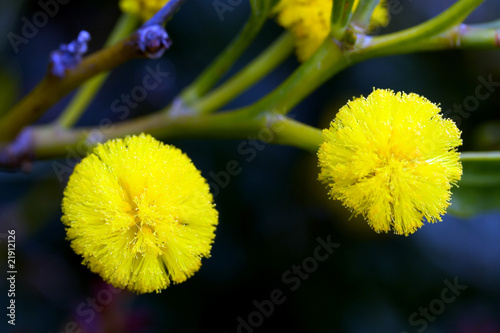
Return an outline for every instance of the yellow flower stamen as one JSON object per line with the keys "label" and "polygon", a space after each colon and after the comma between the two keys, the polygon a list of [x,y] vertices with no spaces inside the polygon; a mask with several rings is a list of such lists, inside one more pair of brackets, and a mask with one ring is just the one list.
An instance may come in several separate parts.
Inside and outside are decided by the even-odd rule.
{"label": "yellow flower stamen", "polygon": [[440,221],[450,203],[450,188],[461,178],[462,168],[456,147],[461,145],[460,132],[453,121],[444,118],[439,114],[440,108],[423,97],[415,94],[395,93],[390,90],[375,90],[366,98],[357,98],[342,107],[329,128],[323,131],[324,141],[318,152],[319,164],[321,168],[319,179],[329,186],[331,198],[342,200],[343,205],[364,216],[375,231],[386,232],[393,229],[396,234],[408,235],[422,226],[424,217],[428,222]]}
{"label": "yellow flower stamen", "polygon": [[175,147],[163,144],[150,136],[142,135],[113,140],[98,146],[75,167],[64,193],[62,222],[67,226],[67,236],[75,252],[83,257],[83,261],[92,271],[101,275],[103,279],[117,287],[140,293],[159,291],[167,287],[171,282],[178,283],[183,282],[200,268],[202,257],[209,257],[218,218],[207,183],[188,157]]}

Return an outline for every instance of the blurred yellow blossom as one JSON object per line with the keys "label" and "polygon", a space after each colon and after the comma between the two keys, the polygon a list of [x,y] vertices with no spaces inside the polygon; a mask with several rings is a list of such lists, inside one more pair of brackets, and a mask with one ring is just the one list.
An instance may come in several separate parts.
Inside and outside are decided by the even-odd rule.
{"label": "blurred yellow blossom", "polygon": [[300,61],[305,61],[314,53],[330,32],[332,8],[332,0],[282,0],[274,7],[273,11],[277,16],[277,20],[280,25],[290,30],[293,34],[295,38],[297,55]]}
{"label": "blurred yellow blossom", "polygon": [[[388,25],[390,18],[388,7],[387,0],[380,0],[380,1],[375,8],[372,14],[368,30],[371,31],[379,27],[383,27]],[[355,11],[358,5],[360,0],[354,0],[353,11]]]}
{"label": "blurred yellow blossom", "polygon": [[[295,37],[296,51],[298,59],[303,62],[310,58],[329,34],[331,30],[331,23],[333,0],[280,0],[278,4],[273,8],[273,13],[277,15],[277,20],[280,25],[290,30]],[[387,8],[386,0],[382,0],[376,7],[372,15],[369,29],[372,30],[380,26],[386,26],[389,21],[389,14]],[[352,11],[358,6],[359,0],[355,0]]]}
{"label": "blurred yellow blossom", "polygon": [[119,4],[122,11],[128,13],[136,15],[140,17],[143,21],[147,21],[149,19],[166,4],[170,0],[120,0]]}

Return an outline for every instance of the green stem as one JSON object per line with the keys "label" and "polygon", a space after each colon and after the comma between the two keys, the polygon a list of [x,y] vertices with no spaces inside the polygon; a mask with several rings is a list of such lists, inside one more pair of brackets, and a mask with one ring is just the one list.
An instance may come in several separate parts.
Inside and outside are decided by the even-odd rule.
{"label": "green stem", "polygon": [[[71,101],[56,121],[60,127],[70,127],[74,125],[84,111],[92,101],[94,96],[99,90],[109,74],[109,72],[98,75],[90,80],[80,88]],[[114,44],[134,31],[140,22],[138,16],[127,14],[122,14],[122,15],[111,33],[105,45],[106,47]]]}
{"label": "green stem", "polygon": [[319,129],[294,120],[286,117],[284,117],[279,123],[274,126],[277,134],[278,134],[274,143],[291,146],[315,153],[317,152],[322,142],[323,142],[322,131]]}
{"label": "green stem", "polygon": [[[251,137],[263,137],[270,138],[268,143],[287,145],[308,151],[316,153],[323,141],[322,130],[299,122],[274,112],[268,112],[253,116],[243,111],[237,111],[207,115],[199,115],[176,117],[172,117],[160,111],[153,114],[115,124],[107,128],[94,127],[73,129],[64,129],[51,126],[41,126],[32,128],[32,135],[33,151],[38,159],[58,157],[71,153],[85,154],[92,146],[95,138],[104,141],[115,138],[144,132],[149,133],[162,140],[187,138],[192,139],[247,139]],[[500,150],[491,152],[462,152],[461,161],[485,161],[500,160]],[[267,135],[261,135],[265,130]]]}
{"label": "green stem", "polygon": [[400,50],[405,53],[418,50],[420,51],[431,50],[454,49],[479,49],[492,48],[490,49],[500,48],[499,31],[491,28],[479,28],[476,26],[469,26],[464,24],[460,24],[444,33],[412,45],[406,49]]}
{"label": "green stem", "polygon": [[[405,54],[426,51],[434,51],[454,49],[496,49],[500,48],[500,32],[495,29],[487,29],[479,28],[475,25],[470,25],[460,24],[443,33],[429,38],[418,41],[414,43],[401,46],[396,46],[382,50],[375,50],[378,56],[383,56],[401,54]],[[355,51],[359,55],[352,55],[353,58],[360,56],[364,59],[371,58],[372,56],[367,57],[362,54],[366,51],[365,50]]]}
{"label": "green stem", "polygon": [[484,23],[470,25],[470,27],[481,29],[500,29],[500,19],[498,19],[493,21]]}
{"label": "green stem", "polygon": [[344,4],[346,0],[335,0],[337,1],[333,1],[332,13],[332,17],[331,18],[332,23],[338,23],[341,19],[342,14],[343,10]]}
{"label": "green stem", "polygon": [[363,29],[368,29],[373,13],[376,7],[380,0],[360,0],[358,5],[353,14],[352,18],[351,23]]}
{"label": "green stem", "polygon": [[181,93],[180,98],[184,104],[189,105],[196,101],[210,90],[231,67],[253,40],[261,29],[268,16],[270,9],[270,1],[265,0],[258,2],[262,5],[257,9],[257,4],[253,3],[251,16],[239,34],[231,43],[201,75],[189,86]]}
{"label": "green stem", "polygon": [[75,95],[56,121],[59,126],[66,128],[71,127],[77,122],[81,115],[87,108],[90,104],[94,97],[101,87],[107,78],[109,73],[105,73],[97,76],[93,78],[86,83],[77,91]]}
{"label": "green stem", "polygon": [[334,3],[334,9],[331,29],[331,33],[334,38],[339,41],[342,41],[348,24],[352,16],[352,8],[355,1],[349,0],[343,0],[339,1],[335,0]]}
{"label": "green stem", "polygon": [[59,157],[72,152],[83,156],[96,142],[96,138],[102,142],[111,139],[144,132],[149,133],[160,139],[186,138],[243,139],[257,135],[262,128],[268,126],[267,118],[262,116],[251,117],[241,112],[230,112],[211,115],[197,115],[173,117],[161,111],[153,114],[130,120],[124,121],[106,128],[94,127],[67,129],[54,127],[54,125],[33,127],[31,135],[32,149],[37,159]]}
{"label": "green stem", "polygon": [[281,63],[293,52],[294,44],[294,38],[290,33],[286,32],[255,59],[237,74],[218,88],[200,100],[192,106],[192,109],[201,114],[207,114],[215,111],[233,99],[251,86],[266,75],[277,66]]}
{"label": "green stem", "polygon": [[318,149],[322,141],[321,130],[298,122],[280,114],[270,112],[253,116],[241,111],[237,111],[207,115],[198,115],[173,117],[160,111],[150,115],[114,124],[107,128],[95,127],[70,129],[60,128],[51,125],[39,126],[31,128],[31,141],[33,145],[32,149],[37,159],[60,157],[66,154],[73,154],[84,155],[98,141],[102,142],[110,139],[144,132],[149,133],[160,139],[200,138],[223,139],[247,139],[252,137],[264,140],[268,143],[288,145],[314,152]]}
{"label": "green stem", "polygon": [[485,152],[465,152],[461,153],[460,159],[463,161],[492,161],[497,160],[495,161],[500,161],[500,151],[489,151]]}
{"label": "green stem", "polygon": [[481,4],[484,0],[460,0],[436,17],[421,24],[405,30],[389,34],[368,39],[369,42],[362,46],[362,51],[367,53],[372,57],[389,54],[393,48],[398,49],[417,43],[441,33],[462,22],[477,6]]}
{"label": "green stem", "polygon": [[342,51],[332,38],[327,38],[312,57],[304,63],[278,87],[265,97],[245,109],[247,113],[256,114],[273,110],[282,114],[287,114],[290,110],[324,82],[338,72],[351,64],[350,59],[345,58]]}

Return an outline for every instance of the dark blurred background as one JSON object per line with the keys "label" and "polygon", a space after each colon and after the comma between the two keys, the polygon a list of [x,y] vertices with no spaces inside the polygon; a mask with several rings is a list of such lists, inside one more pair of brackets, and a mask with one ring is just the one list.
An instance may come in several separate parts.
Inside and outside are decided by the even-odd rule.
{"label": "dark blurred background", "polygon": [[[210,173],[224,172],[229,161],[236,160],[243,170],[215,197],[220,219],[211,258],[204,260],[200,271],[184,283],[170,287],[160,294],[135,295],[127,292],[112,292],[102,280],[81,264],[81,258],[72,252],[61,221],[60,203],[67,176],[60,182],[49,161],[36,162],[31,173],[0,172],[0,254],[1,332],[354,332],[419,332],[500,333],[500,211],[490,211],[474,217],[462,218],[446,215],[442,223],[428,224],[409,237],[375,234],[361,218],[350,219],[350,212],[327,198],[327,192],[316,179],[318,171],[315,155],[290,147],[266,146],[250,161],[238,152],[239,141],[168,141],[185,151],[211,183]],[[447,110],[474,94],[482,76],[500,83],[500,51],[446,51],[389,57],[361,63],[340,73],[299,105],[292,113],[293,117],[312,125],[326,127],[338,109],[354,96],[367,95],[376,87],[421,94]],[[159,60],[135,60],[116,69],[78,125],[96,125],[105,117],[119,122],[119,115],[111,110],[111,102],[142,82],[148,65],[170,73],[167,79],[128,115],[128,120],[166,106],[177,93],[197,76],[231,40],[248,15],[249,7],[245,0],[219,18],[212,1],[190,0],[167,26],[175,45]],[[120,14],[116,1],[74,0],[60,6],[59,12],[15,53],[6,36],[10,31],[20,35],[24,17],[30,20],[41,8],[37,1],[2,1],[0,7],[0,114],[28,92],[45,74],[49,52],[74,39],[83,28],[92,34],[91,52],[101,47]],[[455,118],[463,133],[464,151],[500,149],[500,88],[496,90],[465,118]],[[399,30],[424,21],[445,9],[455,1],[402,1],[388,26],[381,33]],[[290,59],[261,82],[225,108],[230,108],[249,104],[271,91],[298,66],[295,59]],[[16,231],[16,326],[7,325],[7,229]],[[280,34],[281,29],[270,19],[257,39],[236,65],[232,73],[254,57]],[[500,18],[500,2],[491,0],[480,6],[467,22],[474,23]],[[341,244],[322,263],[312,259],[319,238]],[[67,102],[66,98],[50,110],[39,122],[44,123],[55,119]],[[276,289],[281,292],[280,304],[269,306]],[[303,264],[309,273],[293,271],[293,266]]]}

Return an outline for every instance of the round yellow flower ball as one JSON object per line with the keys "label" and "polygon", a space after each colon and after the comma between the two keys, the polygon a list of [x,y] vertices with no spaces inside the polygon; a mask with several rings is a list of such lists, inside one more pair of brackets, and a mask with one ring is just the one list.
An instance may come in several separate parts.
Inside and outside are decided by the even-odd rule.
{"label": "round yellow flower ball", "polygon": [[343,205],[351,209],[355,215],[361,214],[376,232],[387,232],[392,229],[397,234],[411,234],[423,225],[423,219],[432,222],[440,221],[450,203],[451,186],[461,179],[462,167],[456,147],[461,145],[460,132],[452,120],[442,118],[439,107],[425,98],[415,94],[395,93],[390,90],[376,89],[367,97],[356,98],[340,109],[329,129],[323,131],[324,141],[318,152],[320,171],[319,179],[329,187],[331,197],[342,201]]}
{"label": "round yellow flower ball", "polygon": [[76,166],[64,192],[62,207],[63,215],[62,220],[66,227],[67,235],[75,252],[83,257],[83,263],[109,283],[117,287],[139,293],[158,292],[173,283],[181,283],[198,271],[203,257],[209,257],[218,221],[218,213],[214,207],[213,199],[206,181],[187,156],[175,147],[161,143],[149,135],[141,135],[112,140],[98,146]]}

